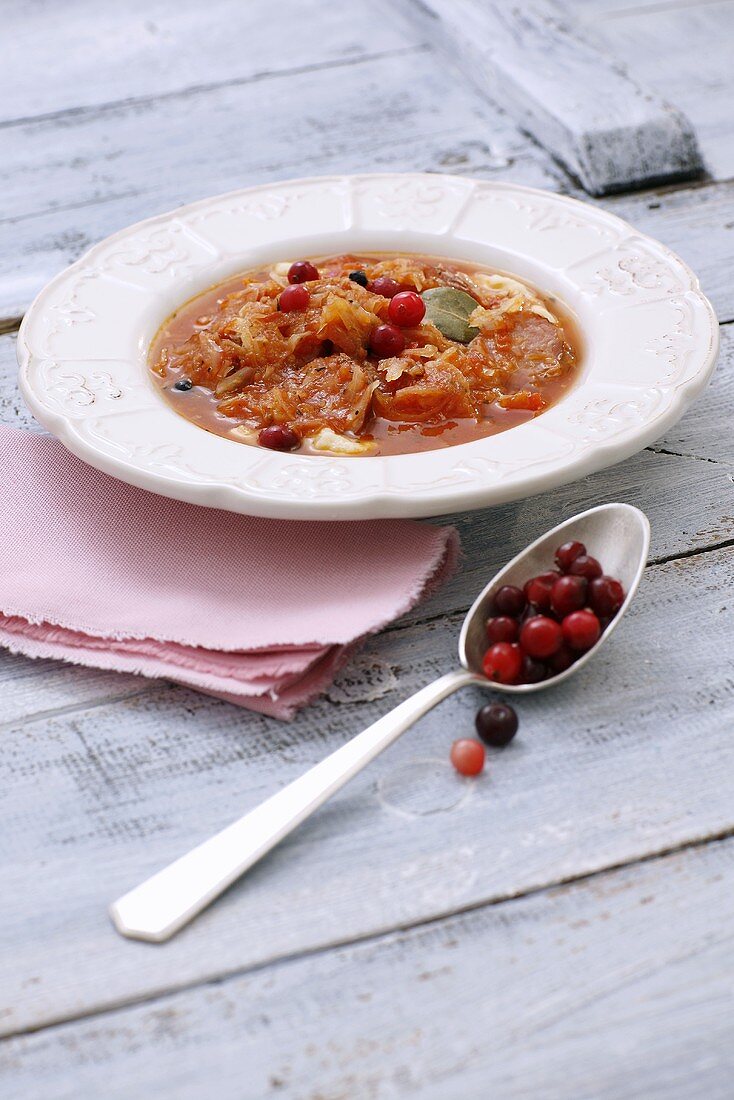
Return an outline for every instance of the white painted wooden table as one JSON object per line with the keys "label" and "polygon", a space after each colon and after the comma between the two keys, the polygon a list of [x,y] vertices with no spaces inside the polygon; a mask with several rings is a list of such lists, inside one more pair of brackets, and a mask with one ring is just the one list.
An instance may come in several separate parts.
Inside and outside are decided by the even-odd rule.
{"label": "white painted wooden table", "polygon": [[[359,1100],[363,1098],[728,1098],[733,1094],[734,746],[733,587],[734,146],[733,1],[576,0],[568,7],[643,80],[689,114],[711,173],[705,182],[617,196],[603,203],[676,249],[699,273],[722,321],[722,357],[711,390],[669,435],[628,462],[542,498],[457,518],[466,552],[462,570],[432,601],[370,642],[325,698],[286,726],[169,684],[0,655],[0,1096],[10,1098],[101,1098]],[[131,221],[209,193],[289,175],[383,168],[445,170],[578,192],[547,154],[445,67],[401,15],[361,0],[293,0],[251,1],[132,0],[116,6],[69,0],[61,5],[2,5],[0,118],[0,404],[3,420],[35,429],[19,400],[14,377],[14,329],[35,290],[90,243]],[[197,922],[164,948],[122,941],[107,922],[108,901],[264,797],[430,678],[452,667],[460,616],[488,574],[558,518],[607,499],[629,500],[647,510],[653,527],[652,561],[631,615],[595,664],[564,687],[522,703],[521,734],[509,749],[490,757],[488,779],[462,788],[445,766],[449,743],[458,731],[470,732],[479,695],[469,690],[442,705]]]}

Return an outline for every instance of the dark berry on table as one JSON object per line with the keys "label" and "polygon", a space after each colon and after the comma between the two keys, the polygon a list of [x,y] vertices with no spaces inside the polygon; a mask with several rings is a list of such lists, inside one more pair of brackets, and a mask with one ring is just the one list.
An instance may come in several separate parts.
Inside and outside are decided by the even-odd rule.
{"label": "dark berry on table", "polygon": [[526,653],[523,657],[521,672],[521,683],[526,684],[531,684],[540,682],[548,677],[548,669],[545,663],[530,656]]}
{"label": "dark berry on table", "polygon": [[498,615],[515,617],[519,615],[524,611],[527,601],[523,590],[513,585],[506,585],[499,588],[493,598],[493,606],[494,610]]}
{"label": "dark berry on table", "polygon": [[515,619],[508,616],[499,616],[487,620],[486,627],[486,632],[487,638],[490,644],[501,642],[513,642],[517,641],[519,630],[519,624]]}
{"label": "dark berry on table", "polygon": [[476,776],[483,770],[485,762],[485,751],[483,745],[474,739],[463,738],[454,742],[450,751],[450,760],[457,772],[465,776]]}
{"label": "dark berry on table", "polygon": [[579,555],[571,564],[568,571],[570,574],[584,577],[588,580],[592,580],[602,575],[602,567],[596,558],[588,555]]}
{"label": "dark berry on table", "polygon": [[524,653],[534,658],[544,659],[549,657],[559,649],[563,641],[563,634],[560,624],[553,619],[543,615],[538,615],[527,620],[520,631],[520,645]]}
{"label": "dark berry on table", "polygon": [[500,642],[492,645],[485,654],[482,662],[484,674],[491,680],[506,684],[514,684],[518,682],[520,676],[522,664],[522,651],[517,643]]}
{"label": "dark berry on table", "polygon": [[601,632],[601,625],[595,613],[586,609],[573,612],[564,618],[562,625],[563,639],[571,649],[581,652],[589,650],[599,639]]}
{"label": "dark berry on table", "polygon": [[551,592],[554,584],[561,574],[555,571],[549,571],[528,580],[523,588],[527,601],[543,612],[549,611],[551,606]]}
{"label": "dark berry on table", "polygon": [[555,676],[565,671],[574,663],[576,656],[564,643],[555,654],[548,658],[547,665],[550,671],[551,675]]}
{"label": "dark berry on table", "polygon": [[426,308],[423,300],[415,291],[401,291],[392,298],[388,310],[388,316],[391,322],[401,327],[413,327],[420,324],[425,315]]}
{"label": "dark berry on table", "polygon": [[586,548],[584,544],[578,541],[573,540],[565,543],[558,547],[555,554],[555,560],[559,568],[565,572],[568,572],[570,566],[575,559],[582,555],[586,555]]}
{"label": "dark berry on table", "polygon": [[391,324],[381,324],[374,329],[370,341],[370,347],[373,353],[380,359],[399,356],[405,348],[405,339],[400,329]]}
{"label": "dark berry on table", "polygon": [[551,591],[551,610],[561,618],[573,611],[583,608],[586,604],[588,583],[584,576],[564,575],[556,580]]}
{"label": "dark berry on table", "polygon": [[348,278],[359,285],[366,288],[369,281],[365,271],[361,270],[356,270],[349,274]]}
{"label": "dark berry on table", "polygon": [[624,601],[625,596],[624,589],[620,582],[614,578],[604,575],[592,580],[588,585],[589,602],[590,606],[599,617],[609,618],[614,616]]}
{"label": "dark berry on table", "polygon": [[279,310],[285,313],[299,311],[306,309],[310,301],[310,294],[308,290],[305,286],[296,283],[284,289],[281,293],[278,302]]}
{"label": "dark berry on table", "polygon": [[510,705],[499,703],[494,703],[483,706],[478,712],[475,721],[477,733],[484,743],[496,747],[503,747],[509,743],[516,734],[518,727],[518,719],[515,711]]}
{"label": "dark berry on table", "polygon": [[297,261],[290,265],[287,275],[289,284],[297,284],[318,279],[319,275],[318,269],[311,263],[307,261]]}
{"label": "dark berry on table", "polygon": [[388,277],[381,276],[368,283],[367,289],[373,293],[388,298],[392,298],[403,290],[410,289]]}
{"label": "dark berry on table", "polygon": [[300,444],[300,438],[293,430],[285,426],[277,425],[271,425],[261,430],[258,436],[258,441],[261,446],[271,449],[281,451],[291,451],[297,448]]}
{"label": "dark berry on table", "polygon": [[193,382],[187,378],[183,378],[175,382],[173,388],[176,390],[184,392],[191,390],[193,386]]}

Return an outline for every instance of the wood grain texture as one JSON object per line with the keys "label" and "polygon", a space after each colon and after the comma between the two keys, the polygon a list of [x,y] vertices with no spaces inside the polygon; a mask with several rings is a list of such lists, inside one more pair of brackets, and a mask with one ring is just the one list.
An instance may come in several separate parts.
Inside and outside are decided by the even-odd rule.
{"label": "wood grain texture", "polygon": [[521,4],[491,3],[472,0],[405,0],[432,44],[446,57],[460,76],[472,81],[490,100],[509,112],[520,127],[551,153],[590,194],[601,195],[669,180],[700,176],[703,167],[694,131],[681,111],[629,77],[614,58],[584,38],[575,18],[565,18],[563,6],[542,0]]}
{"label": "wood grain texture", "polygon": [[607,0],[564,0],[565,5],[589,35],[621,61],[633,77],[643,81],[665,98],[671,99],[685,114],[694,127],[707,170],[716,180],[734,177],[734,113],[731,109],[731,45],[734,38],[734,0],[676,0],[669,2],[654,0],[611,3]]}
{"label": "wood grain texture", "polygon": [[[391,630],[372,640],[334,689],[289,727],[162,684],[136,697],[3,730],[0,841],[5,886],[0,902],[0,1026],[5,1034],[90,1012],[277,959],[430,919],[734,829],[734,808],[720,793],[722,778],[734,768],[734,743],[722,714],[732,712],[734,672],[721,658],[731,634],[726,607],[734,578],[734,550],[730,547],[652,567],[624,627],[589,669],[546,696],[522,701],[522,736],[510,750],[490,760],[490,779],[464,787],[447,762],[447,745],[458,732],[470,732],[480,693],[470,689],[439,707],[188,929],[162,948],[120,941],[106,918],[107,902],[295,776],[407,694],[452,667],[461,615],[449,615]],[[675,647],[657,629],[663,620],[675,631]],[[612,709],[599,684],[613,685],[615,704]],[[43,802],[33,796],[42,781]]]}
{"label": "wood grain texture", "polygon": [[[6,1074],[5,1100],[76,1100],[81,1096],[136,1100],[143,1095],[165,1100],[192,1100],[214,1094],[218,1100],[446,1100],[528,1100],[619,1100],[637,1096],[650,1100],[730,1100],[734,1055],[731,1015],[734,845],[731,841],[685,852],[496,907],[492,907],[366,943],[294,961],[6,1043],[0,1051],[0,1071]],[[491,850],[499,834],[486,829],[481,842]]]}
{"label": "wood grain texture", "polygon": [[370,19],[369,6],[357,0],[324,6],[316,0],[279,0],[277,20],[272,18],[272,6],[265,0],[250,0],[245,6],[235,0],[217,0],[215,5],[203,5],[195,0],[128,0],[122,5],[101,6],[89,0],[65,0],[63,6],[31,0],[23,5],[3,5],[3,36],[0,42],[0,124],[71,111],[75,113],[105,104],[180,94],[196,87],[260,80],[310,68],[346,66],[362,58],[421,44],[420,36],[387,20]]}
{"label": "wood grain texture", "polygon": [[[314,69],[290,76],[276,74],[260,81],[190,90],[181,95],[101,107],[11,127],[3,132],[0,184],[4,204],[0,220],[0,319],[21,315],[40,286],[96,241],[129,223],[204,196],[274,179],[343,171],[415,170],[460,171],[492,178],[519,178],[530,184],[557,188],[563,172],[495,109],[489,108],[442,70],[428,54],[417,49],[408,57],[402,54],[357,61],[338,78],[332,69]],[[334,108],[337,87],[339,110]]]}

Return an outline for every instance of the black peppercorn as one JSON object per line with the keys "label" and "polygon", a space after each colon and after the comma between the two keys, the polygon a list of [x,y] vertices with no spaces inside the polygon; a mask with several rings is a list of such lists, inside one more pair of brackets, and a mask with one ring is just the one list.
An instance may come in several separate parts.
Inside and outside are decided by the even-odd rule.
{"label": "black peppercorn", "polygon": [[348,277],[352,281],[364,287],[366,287],[368,283],[368,279],[364,270],[358,270],[350,273]]}
{"label": "black peppercorn", "polygon": [[190,379],[184,378],[179,380],[174,384],[173,388],[179,391],[188,391],[193,388],[193,383]]}

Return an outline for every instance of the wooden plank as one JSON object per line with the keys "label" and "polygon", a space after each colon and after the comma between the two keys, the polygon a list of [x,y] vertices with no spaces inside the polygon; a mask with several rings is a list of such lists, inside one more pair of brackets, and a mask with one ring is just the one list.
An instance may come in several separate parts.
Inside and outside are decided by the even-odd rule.
{"label": "wooden plank", "polygon": [[[7,1041],[0,1050],[5,1100],[69,1100],[81,1096],[196,1100],[214,1091],[219,1100],[329,1100],[419,1096],[425,1100],[492,1096],[515,1100],[536,1096],[548,1100],[614,1100],[632,1096],[655,1100],[729,1100],[734,1063],[730,1021],[734,843],[730,841],[684,852],[530,897],[361,944],[242,975],[106,1015]],[[486,830],[480,842],[491,851],[502,835]]]}
{"label": "wooden plank", "polygon": [[407,694],[453,665],[460,615],[446,616],[387,632],[372,640],[331,693],[288,727],[164,684],[128,700],[5,730],[0,761],[0,833],[5,886],[0,897],[0,1025],[6,1034],[99,1010],[288,956],[449,914],[457,909],[507,897],[734,829],[734,811],[720,784],[734,766],[734,743],[730,735],[734,688],[731,666],[721,659],[731,641],[727,608],[734,577],[734,551],[730,547],[652,567],[624,626],[590,668],[550,694],[522,701],[522,734],[507,752],[491,755],[488,778],[473,786],[460,782],[446,760],[450,740],[470,730],[481,694],[472,688],[445,702],[188,929],[163,948],[120,940],[107,920],[108,901],[291,779]]}
{"label": "wooden plank", "polygon": [[[122,104],[69,115],[62,125],[52,118],[6,129],[0,171],[3,209],[0,221],[0,319],[21,315],[40,286],[99,239],[129,223],[206,195],[273,179],[338,171],[417,170],[459,171],[496,178],[515,177],[529,184],[557,187],[561,170],[497,111],[460,86],[420,50],[412,55],[360,61],[351,66],[340,83],[336,110],[334,72],[319,70],[247,84],[212,88],[138,104]],[[400,103],[400,110],[385,110],[389,103]],[[491,138],[485,122],[492,116]]]}
{"label": "wooden plank", "polygon": [[632,81],[611,56],[587,40],[579,30],[577,19],[565,19],[562,5],[536,0],[530,4],[489,3],[484,0],[406,0],[431,42],[463,77],[472,81],[478,89],[506,111],[568,170],[590,194],[600,195],[659,182],[700,176],[703,168],[694,130],[682,112],[638,81]]}
{"label": "wooden plank", "polygon": [[269,76],[316,67],[347,65],[364,57],[421,45],[420,36],[395,27],[389,19],[374,20],[365,6],[359,4],[323,5],[302,0],[280,0],[277,19],[268,0],[250,0],[245,7],[236,0],[216,0],[214,7],[187,0],[129,0],[123,5],[100,6],[89,0],[66,0],[63,7],[45,4],[6,5],[3,14],[3,36],[0,42],[0,123],[47,114],[55,115],[121,100],[142,100],[204,85],[261,80]]}
{"label": "wooden plank", "polygon": [[672,3],[648,2],[612,3],[607,0],[564,0],[564,4],[588,33],[620,60],[634,78],[642,80],[664,98],[669,98],[684,112],[694,128],[708,172],[716,179],[728,179],[734,175],[734,116],[731,110],[734,82],[731,60],[731,45],[734,35],[734,0],[691,0]]}

